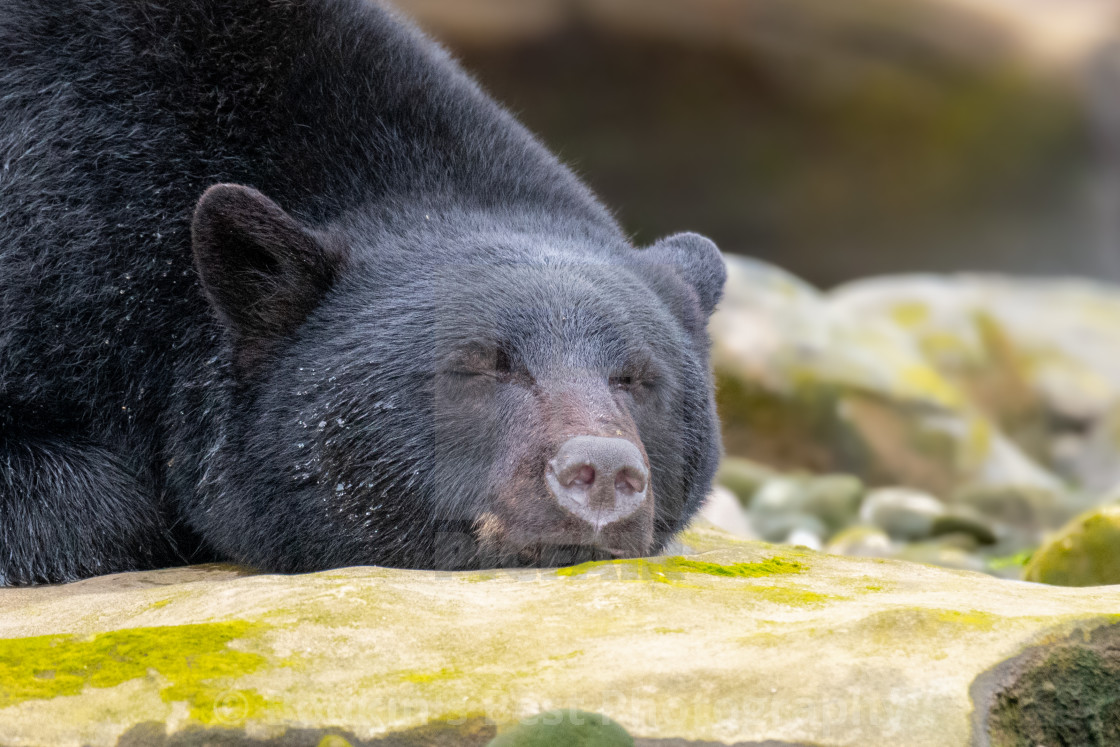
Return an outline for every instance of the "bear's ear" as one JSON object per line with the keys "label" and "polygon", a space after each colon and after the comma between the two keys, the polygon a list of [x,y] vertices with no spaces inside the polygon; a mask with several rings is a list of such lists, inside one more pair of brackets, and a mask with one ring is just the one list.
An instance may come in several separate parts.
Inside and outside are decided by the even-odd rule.
{"label": "bear's ear", "polygon": [[656,265],[671,268],[694,292],[701,312],[706,316],[712,313],[722,296],[727,273],[723,258],[717,246],[709,239],[696,233],[684,232],[664,238],[642,252],[644,258]]}
{"label": "bear's ear", "polygon": [[329,247],[264,195],[249,187],[219,183],[207,189],[196,206],[191,227],[194,259],[205,292],[218,316],[230,332],[234,343],[237,362],[243,370],[251,369],[271,342],[294,331],[315,307],[337,277],[343,262],[344,254]]}

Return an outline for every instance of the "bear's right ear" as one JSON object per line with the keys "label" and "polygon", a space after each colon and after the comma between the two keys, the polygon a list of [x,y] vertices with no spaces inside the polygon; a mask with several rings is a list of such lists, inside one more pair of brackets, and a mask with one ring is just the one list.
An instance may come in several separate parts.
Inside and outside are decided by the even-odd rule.
{"label": "bear's right ear", "polygon": [[696,233],[686,232],[670,236],[659,241],[641,253],[642,258],[653,265],[670,269],[690,289],[705,320],[712,314],[722,295],[727,273],[723,258],[717,246],[709,239]]}
{"label": "bear's right ear", "polygon": [[194,260],[205,292],[216,313],[231,334],[237,365],[244,372],[249,372],[272,342],[294,331],[315,307],[337,277],[344,260],[344,254],[329,247],[268,198],[252,188],[231,184],[218,184],[207,189],[196,206],[191,227]]}

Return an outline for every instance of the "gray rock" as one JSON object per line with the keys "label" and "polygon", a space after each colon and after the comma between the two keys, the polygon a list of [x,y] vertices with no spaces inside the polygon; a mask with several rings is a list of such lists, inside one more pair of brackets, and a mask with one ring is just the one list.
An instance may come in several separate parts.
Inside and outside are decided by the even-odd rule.
{"label": "gray rock", "polygon": [[743,506],[748,506],[757,490],[768,481],[775,478],[778,474],[776,470],[753,461],[739,457],[727,456],[722,459],[715,479],[716,483],[730,490],[738,499]]}
{"label": "gray rock", "polygon": [[900,540],[916,540],[930,537],[933,533],[934,522],[946,513],[945,507],[939,500],[923,492],[903,487],[873,489],[865,498],[860,509],[860,518],[864,523],[877,526],[887,532],[892,538]]}
{"label": "gray rock", "polygon": [[946,513],[935,518],[931,530],[931,535],[935,537],[954,534],[964,534],[974,539],[976,543],[983,545],[991,545],[997,542],[997,533],[991,522],[975,511],[966,506],[955,506],[948,509]]}
{"label": "gray rock", "polygon": [[860,505],[866,491],[863,481],[852,475],[831,474],[812,478],[806,481],[804,510],[822,520],[833,532],[848,526],[857,518]]}
{"label": "gray rock", "polygon": [[700,515],[714,526],[738,537],[746,539],[758,539],[759,537],[746,511],[735,495],[729,489],[716,485],[701,510]]}
{"label": "gray rock", "polygon": [[858,557],[892,557],[897,554],[898,548],[884,531],[877,527],[862,525],[857,525],[845,529],[834,535],[826,547],[827,552],[833,554]]}

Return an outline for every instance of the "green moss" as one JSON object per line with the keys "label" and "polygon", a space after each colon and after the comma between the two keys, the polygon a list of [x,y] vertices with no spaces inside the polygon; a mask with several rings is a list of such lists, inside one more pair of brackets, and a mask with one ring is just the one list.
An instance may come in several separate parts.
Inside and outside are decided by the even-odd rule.
{"label": "green moss", "polygon": [[405,673],[401,675],[401,679],[405,681],[420,684],[453,679],[461,676],[460,671],[450,668],[443,668],[434,672],[415,672]]}
{"label": "green moss", "polygon": [[624,728],[605,716],[570,709],[551,711],[523,721],[511,729],[502,731],[487,747],[633,747],[634,741]]}
{"label": "green moss", "polygon": [[795,587],[759,586],[750,586],[750,594],[772,603],[790,606],[817,606],[830,601],[843,600],[840,596],[819,593]]}
{"label": "green moss", "polygon": [[[972,689],[977,708],[987,710],[988,742],[995,747],[1012,747],[1048,744],[1089,745],[1118,744],[1120,733],[1120,630],[1116,626],[1106,626],[1092,631],[1078,630],[1063,641],[1049,641],[1001,664],[978,678]],[[999,682],[997,687],[983,686],[992,681]],[[983,703],[986,692],[991,701]]]}
{"label": "green moss", "polygon": [[991,630],[999,620],[999,616],[976,610],[965,611],[949,610],[940,610],[932,613],[934,619],[940,622],[966,626],[979,630]]}
{"label": "green moss", "polygon": [[664,582],[682,574],[699,574],[722,577],[745,578],[755,578],[780,574],[801,573],[807,568],[800,562],[774,557],[759,562],[724,565],[676,557],[660,558],[645,558],[611,561],[595,561],[556,570],[557,574],[564,577],[576,577],[598,569],[617,571],[619,579],[624,578],[623,573],[631,580],[638,578]]}
{"label": "green moss", "polygon": [[994,557],[990,558],[987,562],[989,568],[993,570],[1003,570],[1013,568],[1023,568],[1028,564],[1035,550],[1033,549],[1027,549],[1010,555]]}
{"label": "green moss", "polygon": [[227,680],[261,669],[268,663],[264,656],[229,648],[230,643],[258,630],[260,626],[242,621],[222,623],[128,629],[99,634],[89,638],[61,635],[0,640],[0,708],[27,700],[44,699],[78,694],[87,687],[107,688],[154,673],[168,682],[159,692],[164,702],[188,701],[192,718],[204,723],[215,721],[217,708],[228,708],[246,716],[267,706],[265,700],[252,691],[229,692]]}

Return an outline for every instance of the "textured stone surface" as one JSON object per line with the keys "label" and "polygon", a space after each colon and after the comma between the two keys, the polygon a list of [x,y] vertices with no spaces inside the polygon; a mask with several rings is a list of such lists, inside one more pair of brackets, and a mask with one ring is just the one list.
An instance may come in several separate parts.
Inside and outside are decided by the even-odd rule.
{"label": "textured stone surface", "polygon": [[[484,744],[519,719],[557,709],[576,709],[612,718],[642,745],[779,741],[820,745],[964,745],[989,722],[972,716],[997,708],[996,725],[1007,731],[1006,700],[1042,686],[1046,678],[999,665],[1053,640],[1074,648],[1063,656],[1080,656],[1074,633],[1112,625],[1120,608],[1120,588],[1072,589],[1029,584],[893,561],[849,559],[730,539],[710,529],[689,531],[684,542],[704,554],[584,565],[568,569],[447,573],[358,568],[301,576],[248,575],[231,568],[202,567],[104,577],[66,586],[3,591],[0,602],[0,745],[235,744],[248,737],[288,744]],[[1083,708],[1111,708],[1104,694]]]}
{"label": "textured stone surface", "polygon": [[1041,546],[1033,555],[1025,570],[1025,578],[1032,581],[1067,586],[1088,586],[1120,584],[1120,505],[1112,504],[1089,511],[1073,520]]}

